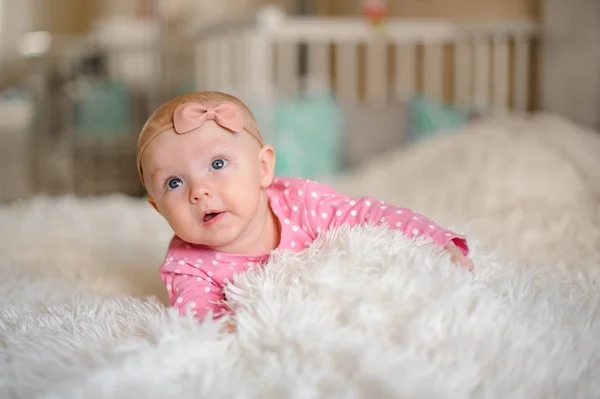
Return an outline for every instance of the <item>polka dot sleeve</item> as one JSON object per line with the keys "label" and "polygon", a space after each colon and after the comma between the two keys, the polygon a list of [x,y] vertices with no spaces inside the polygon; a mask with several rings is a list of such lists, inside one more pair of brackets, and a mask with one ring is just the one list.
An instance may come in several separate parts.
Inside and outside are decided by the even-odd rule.
{"label": "polka dot sleeve", "polygon": [[183,315],[189,312],[197,319],[203,319],[207,316],[208,312],[212,310],[214,319],[230,312],[223,302],[223,293],[221,289],[205,271],[196,267],[185,260],[170,255],[160,269],[160,277],[166,287],[170,305],[178,310]]}
{"label": "polka dot sleeve", "polygon": [[353,226],[360,224],[371,223],[378,225],[385,225],[389,228],[399,230],[409,237],[423,236],[428,237],[442,247],[446,245],[449,241],[453,241],[465,256],[468,255],[469,249],[465,238],[458,234],[441,226],[424,216],[410,209],[399,207],[368,197],[353,198],[336,193],[332,188],[315,182],[307,183],[305,195],[308,219],[314,236],[324,231],[346,224]]}

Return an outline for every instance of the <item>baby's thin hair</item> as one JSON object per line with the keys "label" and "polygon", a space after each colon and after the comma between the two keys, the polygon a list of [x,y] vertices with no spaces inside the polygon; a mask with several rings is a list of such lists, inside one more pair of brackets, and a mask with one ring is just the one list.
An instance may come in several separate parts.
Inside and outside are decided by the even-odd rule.
{"label": "baby's thin hair", "polygon": [[141,133],[149,129],[153,131],[160,129],[171,123],[175,109],[182,104],[192,102],[197,102],[207,106],[215,106],[223,102],[231,102],[240,107],[245,115],[245,126],[254,131],[262,141],[261,134],[254,116],[246,104],[236,97],[225,93],[213,91],[204,91],[202,92],[193,92],[180,95],[164,103],[155,110],[148,119],[142,128]]}

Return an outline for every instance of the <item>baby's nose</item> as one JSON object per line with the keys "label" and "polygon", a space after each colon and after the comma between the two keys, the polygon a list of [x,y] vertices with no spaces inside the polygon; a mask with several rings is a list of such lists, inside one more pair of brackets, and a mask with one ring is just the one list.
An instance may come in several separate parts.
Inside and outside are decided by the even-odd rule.
{"label": "baby's nose", "polygon": [[203,199],[211,196],[212,191],[208,185],[206,184],[195,184],[190,191],[190,201],[194,203],[201,201]]}

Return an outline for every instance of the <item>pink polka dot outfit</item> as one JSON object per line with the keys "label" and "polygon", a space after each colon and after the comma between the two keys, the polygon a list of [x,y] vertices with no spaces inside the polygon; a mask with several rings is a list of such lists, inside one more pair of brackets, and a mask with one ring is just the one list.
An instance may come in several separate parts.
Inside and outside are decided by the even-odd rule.
{"label": "pink polka dot outfit", "polygon": [[[369,222],[380,225],[385,223],[389,228],[400,230],[409,237],[426,236],[442,247],[451,239],[464,254],[468,256],[468,247],[465,238],[440,226],[423,216],[411,210],[391,205],[369,197],[353,198],[338,193],[328,186],[310,180],[293,178],[276,178],[267,191],[270,205],[281,226],[280,243],[276,250],[301,251],[310,245],[320,233],[345,224],[352,226]],[[198,319],[204,319],[210,310],[215,318],[231,311],[224,304],[223,289],[228,282],[233,281],[233,275],[245,271],[252,266],[265,264],[269,257],[269,253],[259,254],[232,254],[216,252],[202,246],[189,244],[175,236],[170,243],[166,258],[160,268],[160,276],[167,289],[170,305],[179,310],[182,315],[189,311]]]}

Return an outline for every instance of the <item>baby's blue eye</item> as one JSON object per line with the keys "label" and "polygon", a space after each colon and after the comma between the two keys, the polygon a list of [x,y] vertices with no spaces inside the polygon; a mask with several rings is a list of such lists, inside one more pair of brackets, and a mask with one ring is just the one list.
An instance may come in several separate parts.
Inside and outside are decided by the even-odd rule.
{"label": "baby's blue eye", "polygon": [[167,190],[172,190],[177,188],[183,184],[182,180],[178,178],[172,178],[168,180],[167,185]]}
{"label": "baby's blue eye", "polygon": [[211,167],[212,170],[219,170],[223,168],[227,165],[227,161],[221,158],[217,158],[219,159],[216,159],[212,162]]}

